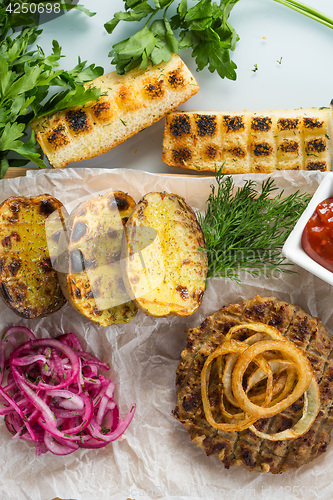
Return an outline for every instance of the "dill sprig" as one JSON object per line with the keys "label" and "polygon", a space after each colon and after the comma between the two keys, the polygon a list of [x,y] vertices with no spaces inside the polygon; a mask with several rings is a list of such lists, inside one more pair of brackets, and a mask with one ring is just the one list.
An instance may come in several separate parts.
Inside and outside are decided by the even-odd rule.
{"label": "dill sprig", "polygon": [[272,177],[261,183],[261,189],[256,189],[257,182],[248,179],[243,186],[236,189],[232,177],[224,175],[221,171],[216,174],[217,187],[212,184],[212,190],[207,202],[207,208],[204,215],[199,214],[199,220],[206,238],[206,247],[208,258],[208,277],[227,277],[240,282],[240,272],[245,270],[254,276],[264,275],[269,276],[276,272],[292,272],[289,266],[281,252],[283,245],[298,219],[306,207],[310,199],[309,195],[296,192],[283,198],[283,191],[275,194],[278,189]]}

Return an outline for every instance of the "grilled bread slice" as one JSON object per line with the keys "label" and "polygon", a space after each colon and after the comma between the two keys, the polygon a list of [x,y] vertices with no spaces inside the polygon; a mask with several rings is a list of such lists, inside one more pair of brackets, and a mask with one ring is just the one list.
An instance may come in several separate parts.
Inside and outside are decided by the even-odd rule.
{"label": "grilled bread slice", "polygon": [[130,300],[123,283],[120,265],[120,260],[123,232],[123,226],[135,206],[135,201],[128,195],[118,190],[89,200],[81,204],[71,213],[67,223],[67,239],[65,252],[66,256],[66,268],[64,268],[64,259],[58,267],[60,283],[64,293],[73,307],[89,319],[103,326],[119,323],[126,323],[136,315],[138,307]]}
{"label": "grilled bread slice", "polygon": [[74,107],[58,113],[44,117],[35,121],[31,125],[41,146],[51,165],[56,168],[63,168],[69,163],[89,159],[106,152],[131,136],[162,118],[166,113],[174,109],[187,100],[198,91],[199,87],[190,71],[178,55],[173,55],[169,62],[150,67],[146,71],[135,69],[124,75],[119,75],[115,72],[104,75],[87,84],[101,89],[101,98],[96,102],[92,102],[83,107]]}
{"label": "grilled bread slice", "polygon": [[125,226],[123,256],[122,260],[125,283],[130,295],[135,301],[139,308],[149,315],[158,317],[173,315],[186,316],[190,315],[199,307],[204,293],[207,270],[207,257],[204,248],[205,244],[204,235],[194,212],[179,195],[155,192],[146,194],[138,204],[130,216]]}
{"label": "grilled bread slice", "polygon": [[243,173],[268,173],[278,170],[314,170],[329,171],[332,166],[332,140],[333,136],[332,113],[331,108],[311,108],[309,109],[283,110],[256,112],[245,111],[239,112],[177,112],[169,113],[165,119],[165,129],[163,143],[163,161],[171,166],[198,170],[213,171],[223,165],[223,172],[230,174]]}
{"label": "grilled bread slice", "polygon": [[56,311],[66,302],[62,293],[56,272],[52,267],[45,228],[46,219],[52,214],[56,213],[60,221],[64,221],[61,211],[62,203],[47,193],[36,197],[10,197],[0,205],[0,292],[7,305],[22,317],[31,319],[46,316]]}

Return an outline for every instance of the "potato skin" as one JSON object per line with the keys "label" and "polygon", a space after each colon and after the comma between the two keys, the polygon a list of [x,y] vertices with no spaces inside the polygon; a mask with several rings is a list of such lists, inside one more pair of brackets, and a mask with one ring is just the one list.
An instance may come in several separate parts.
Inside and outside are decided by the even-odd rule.
{"label": "potato skin", "polygon": [[128,322],[137,314],[137,308],[128,295],[123,280],[119,261],[120,257],[124,224],[135,206],[135,201],[129,195],[118,190],[89,200],[81,204],[71,213],[67,222],[66,242],[67,266],[66,272],[58,270],[59,278],[62,290],[71,305],[79,312],[87,318],[103,326]]}
{"label": "potato skin", "polygon": [[0,295],[11,309],[23,318],[32,319],[46,316],[60,309],[66,301],[61,289],[56,271],[52,267],[45,228],[45,221],[53,213],[57,211],[59,215],[58,220],[63,220],[61,211],[62,203],[47,193],[34,197],[11,197],[5,200],[0,206]]}
{"label": "potato skin", "polygon": [[130,216],[125,226],[123,249],[123,273],[126,286],[130,295],[135,301],[138,307],[148,315],[159,317],[176,315],[181,316],[188,316],[194,313],[201,303],[204,293],[208,266],[204,235],[194,212],[182,197],[175,194],[153,192],[145,195],[140,201]]}

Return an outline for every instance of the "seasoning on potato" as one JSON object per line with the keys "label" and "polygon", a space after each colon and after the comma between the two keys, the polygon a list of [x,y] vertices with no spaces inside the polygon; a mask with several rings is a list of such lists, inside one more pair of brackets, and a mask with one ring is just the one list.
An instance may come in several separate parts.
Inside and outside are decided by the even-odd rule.
{"label": "seasoning on potato", "polygon": [[195,312],[202,300],[205,288],[207,269],[207,259],[204,235],[194,212],[181,196],[173,194],[156,192],[146,194],[139,202],[126,223],[122,260],[124,280],[129,294],[141,310],[150,315],[159,317],[172,315],[187,316]]}
{"label": "seasoning on potato", "polygon": [[63,221],[61,209],[63,203],[48,194],[44,194],[34,197],[26,197],[22,196],[9,198],[0,205],[0,292],[7,305],[22,317],[31,319],[46,316],[60,309],[65,302],[65,298],[61,290],[57,274],[52,265],[49,252],[45,227],[45,221],[52,213],[57,212],[59,221]]}
{"label": "seasoning on potato", "polygon": [[120,264],[120,258],[123,234],[123,227],[135,206],[133,198],[121,191],[115,191],[102,196],[98,196],[82,203],[70,214],[66,224],[67,231],[62,235],[66,238],[65,247],[57,268],[62,289],[70,304],[87,318],[103,326],[128,322],[137,314],[137,307],[130,299],[123,282]]}

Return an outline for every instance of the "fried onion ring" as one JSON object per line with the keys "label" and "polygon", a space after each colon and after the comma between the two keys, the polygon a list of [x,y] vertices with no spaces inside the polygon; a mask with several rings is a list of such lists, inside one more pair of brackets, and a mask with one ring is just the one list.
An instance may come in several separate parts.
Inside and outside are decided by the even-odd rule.
{"label": "fried onion ring", "polygon": [[[245,413],[249,413],[257,418],[268,418],[284,410],[302,396],[309,386],[313,376],[311,365],[308,359],[300,349],[295,344],[281,340],[269,340],[258,342],[248,347],[239,357],[234,367],[232,378],[232,387],[234,396],[238,403]],[[288,358],[292,359],[298,372],[299,376],[296,385],[290,394],[283,400],[268,408],[261,407],[251,402],[243,389],[243,376],[249,364],[255,359],[257,355],[270,350],[283,352]]]}
{"label": "fried onion ring", "polygon": [[[201,374],[201,391],[204,413],[208,423],[216,429],[227,431],[240,431],[250,428],[252,432],[260,437],[272,440],[294,439],[304,434],[312,425],[318,413],[320,405],[319,388],[313,374],[311,364],[304,351],[295,344],[287,339],[274,327],[257,322],[237,325],[231,328],[225,336],[222,343],[206,358]],[[295,402],[304,395],[303,415],[300,419],[292,428],[270,435],[258,431],[255,426],[256,421],[263,418],[270,418],[291,406]],[[213,362],[217,363],[218,380],[217,389],[220,398],[218,407],[221,415],[228,421],[217,422],[213,415],[209,395],[211,370]],[[247,331],[247,338],[241,341],[235,338],[243,330]],[[224,399],[234,409],[230,411],[225,406]],[[224,366],[221,358],[225,358]],[[255,333],[249,335],[249,330]],[[214,391],[214,401],[217,395]],[[217,408],[214,402],[215,414]]]}
{"label": "fried onion ring", "polygon": [[288,439],[294,439],[303,435],[311,426],[315,420],[318,413],[318,409],[320,402],[319,386],[313,378],[309,387],[304,395],[304,401],[303,414],[299,421],[291,428],[277,433],[271,434],[264,433],[256,429],[254,425],[250,426],[251,431],[259,437],[273,441],[278,441]]}
{"label": "fried onion ring", "polygon": [[[208,396],[208,387],[212,361],[216,358],[230,353],[235,353],[240,354],[248,348],[237,341],[233,340],[224,344],[215,350],[207,359],[202,370],[201,375],[202,398],[204,411],[207,421],[214,427],[220,430],[231,431],[237,431],[245,429],[249,427],[258,419],[251,417],[248,418],[244,415],[242,422],[232,423],[217,423],[213,417]],[[268,383],[267,397],[263,405],[269,404],[272,394],[272,373],[268,363],[266,363],[259,359],[255,361],[265,373],[267,371]]]}

